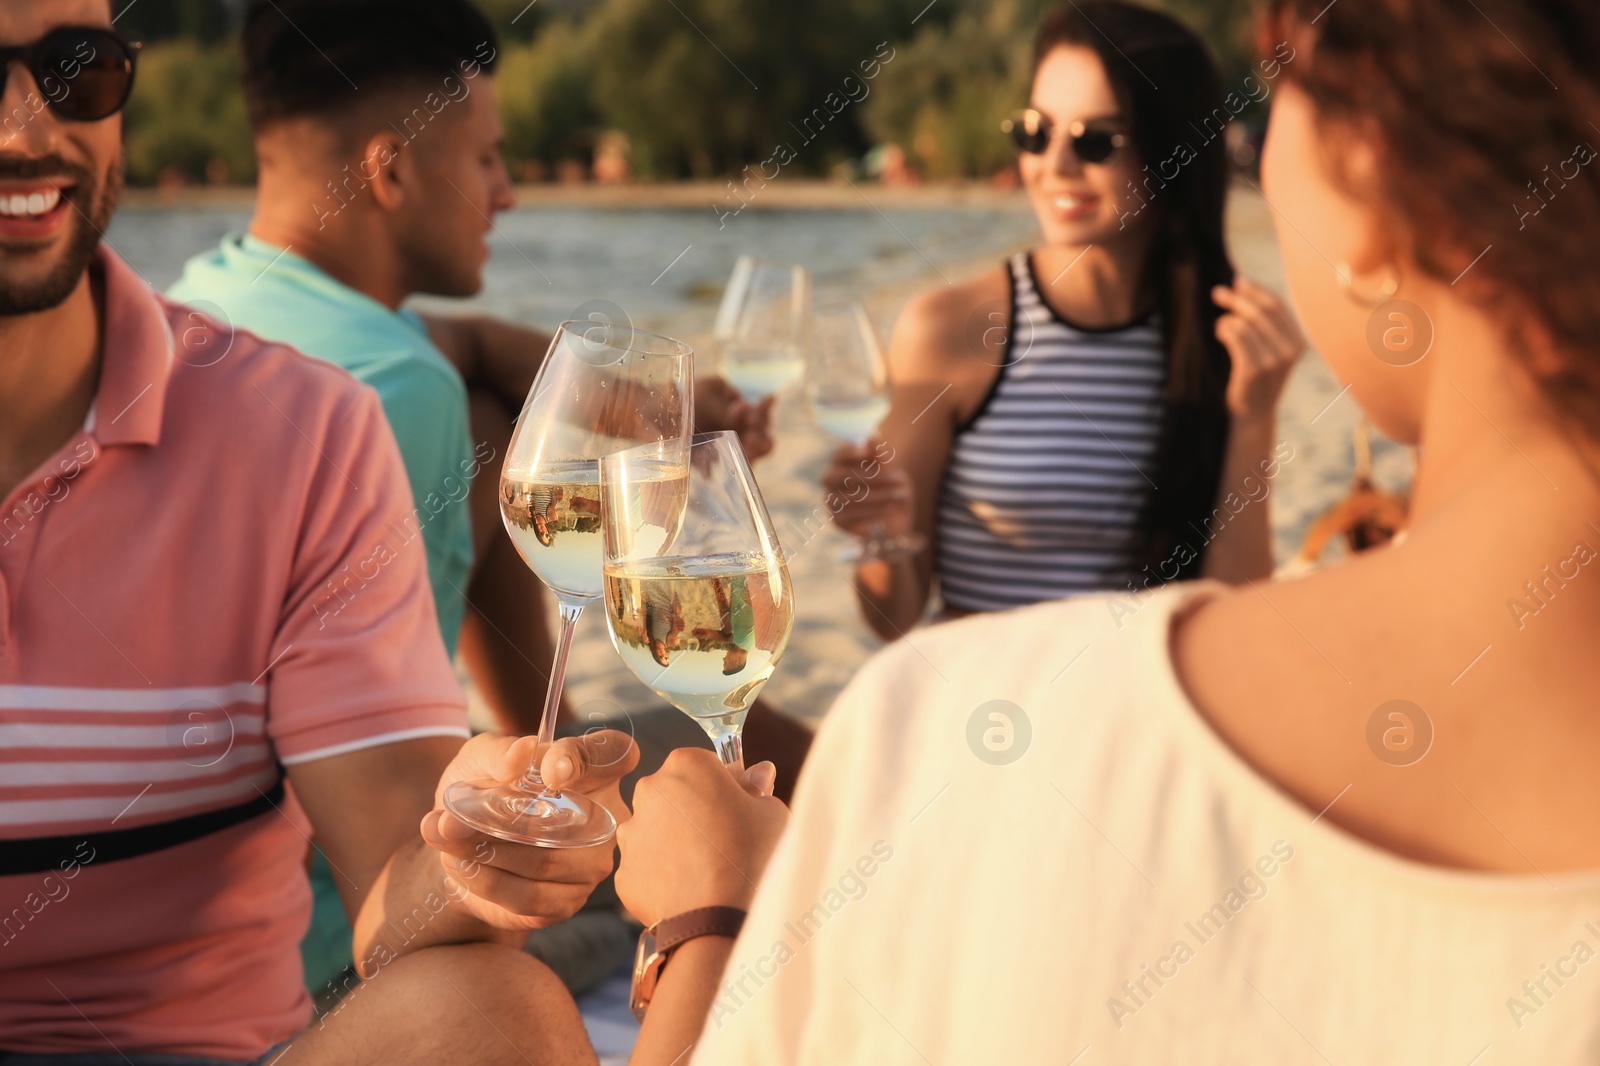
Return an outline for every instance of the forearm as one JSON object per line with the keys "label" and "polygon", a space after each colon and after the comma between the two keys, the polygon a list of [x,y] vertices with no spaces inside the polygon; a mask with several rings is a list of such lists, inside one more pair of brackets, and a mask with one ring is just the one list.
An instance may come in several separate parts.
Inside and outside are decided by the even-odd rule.
{"label": "forearm", "polygon": [[1207,548],[1202,576],[1236,584],[1269,577],[1273,568],[1269,498],[1270,484],[1266,472],[1271,465],[1270,452],[1275,425],[1271,415],[1248,419],[1232,418],[1215,507],[1230,517]]}
{"label": "forearm", "polygon": [[930,582],[919,572],[914,559],[897,559],[865,562],[857,566],[853,583],[864,618],[872,629],[886,641],[893,641],[920,623],[927,603]]}
{"label": "forearm", "polygon": [[630,1060],[630,1066],[667,1066],[688,1061],[688,1052],[698,1039],[713,1005],[734,941],[728,937],[706,936],[686,942],[674,951],[657,985]]}
{"label": "forearm", "polygon": [[493,317],[480,316],[469,319],[479,383],[495,392],[513,418],[519,413],[548,350],[552,338],[546,333]]}
{"label": "forearm", "polygon": [[525,933],[495,929],[467,911],[459,902],[469,889],[475,868],[447,875],[438,852],[427,846],[419,837],[400,846],[385,865],[363,903],[354,923],[353,949],[358,971],[367,976],[374,968],[422,947],[478,942],[519,943]]}
{"label": "forearm", "polygon": [[513,419],[519,413],[550,344],[550,336],[543,332],[490,316],[442,316],[424,315],[423,319],[434,341],[460,372],[468,388],[487,390]]}

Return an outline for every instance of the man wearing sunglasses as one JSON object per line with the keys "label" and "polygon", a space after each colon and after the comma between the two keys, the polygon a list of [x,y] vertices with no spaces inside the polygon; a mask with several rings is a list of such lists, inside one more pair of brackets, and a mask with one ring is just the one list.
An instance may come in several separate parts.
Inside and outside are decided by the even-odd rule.
{"label": "man wearing sunglasses", "polygon": [[[455,780],[500,771],[482,744],[465,747],[463,703],[439,638],[421,553],[396,549],[412,503],[400,457],[375,394],[334,368],[159,298],[100,237],[115,208],[123,168],[119,111],[132,85],[136,50],[115,34],[107,0],[0,0],[0,58],[5,62],[0,127],[0,1064],[204,1064],[267,1061],[292,1039],[293,1062],[579,1062],[589,1055],[573,1005],[552,973],[514,947],[528,930],[570,916],[611,868],[611,847],[548,852],[466,835],[445,861],[418,834],[441,837],[435,793]],[[352,924],[363,982],[314,1029],[297,948],[311,905],[302,865],[313,833],[327,855]],[[547,781],[592,794],[624,816],[615,782],[635,761],[628,739],[613,733],[562,742],[543,759]]]}

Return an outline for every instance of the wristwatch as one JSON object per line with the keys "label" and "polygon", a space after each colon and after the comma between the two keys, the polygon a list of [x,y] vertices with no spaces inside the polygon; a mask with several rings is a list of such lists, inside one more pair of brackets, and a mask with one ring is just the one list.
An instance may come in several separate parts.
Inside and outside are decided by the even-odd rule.
{"label": "wristwatch", "polygon": [[689,911],[659,921],[642,932],[638,942],[630,996],[630,1009],[637,1018],[643,1019],[667,960],[672,951],[689,940],[708,935],[736,938],[748,913],[744,909],[722,906],[712,906]]}

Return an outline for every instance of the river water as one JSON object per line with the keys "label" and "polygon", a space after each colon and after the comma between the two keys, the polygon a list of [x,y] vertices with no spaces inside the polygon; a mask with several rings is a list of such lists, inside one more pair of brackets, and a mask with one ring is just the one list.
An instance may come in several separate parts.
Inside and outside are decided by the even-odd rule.
{"label": "river water", "polygon": [[[720,224],[712,209],[521,208],[497,216],[483,292],[473,300],[453,302],[549,328],[589,301],[603,299],[619,304],[640,324],[708,323],[737,256],[742,253],[808,266],[821,296],[863,293],[991,256],[999,257],[1035,232],[1031,214],[1018,207],[893,210],[749,210]],[[245,229],[249,212],[241,207],[126,207],[116,215],[106,237],[157,288],[175,281],[187,257],[217,244],[226,233]]]}

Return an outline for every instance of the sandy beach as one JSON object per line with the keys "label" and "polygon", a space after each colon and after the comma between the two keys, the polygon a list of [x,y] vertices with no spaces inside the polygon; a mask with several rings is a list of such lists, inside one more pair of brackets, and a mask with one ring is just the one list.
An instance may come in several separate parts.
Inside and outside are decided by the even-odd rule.
{"label": "sandy beach", "polygon": [[[766,691],[767,699],[787,713],[816,724],[860,665],[883,644],[861,620],[849,582],[850,567],[837,558],[850,539],[831,528],[802,546],[790,546],[789,563],[796,590],[797,617],[792,641]],[[1309,522],[1343,495],[1353,470],[1352,434],[1359,412],[1314,352],[1308,352],[1291,376],[1283,401],[1277,435],[1295,448],[1269,495],[1277,559],[1280,565],[1292,556]],[[780,398],[776,414],[778,448],[754,466],[765,500],[780,531],[797,528],[822,502],[816,479],[835,445],[812,424],[801,397],[792,391]],[[627,729],[630,718],[662,704],[619,663],[598,616],[582,620],[568,673],[568,695],[583,720],[609,720]],[[1240,271],[1282,293],[1283,279],[1269,205],[1249,186],[1237,186],[1228,211],[1233,260]],[[999,257],[989,256],[954,267],[944,265],[911,280],[882,284],[859,294],[886,335],[905,300],[920,289],[991,269]],[[1374,474],[1381,488],[1401,488],[1409,480],[1410,458],[1406,449],[1374,437]],[[646,322],[705,350],[714,306]],[[1016,197],[979,189],[937,196],[972,195],[986,204],[1019,202]],[[828,195],[828,207],[847,199],[847,188]]]}

